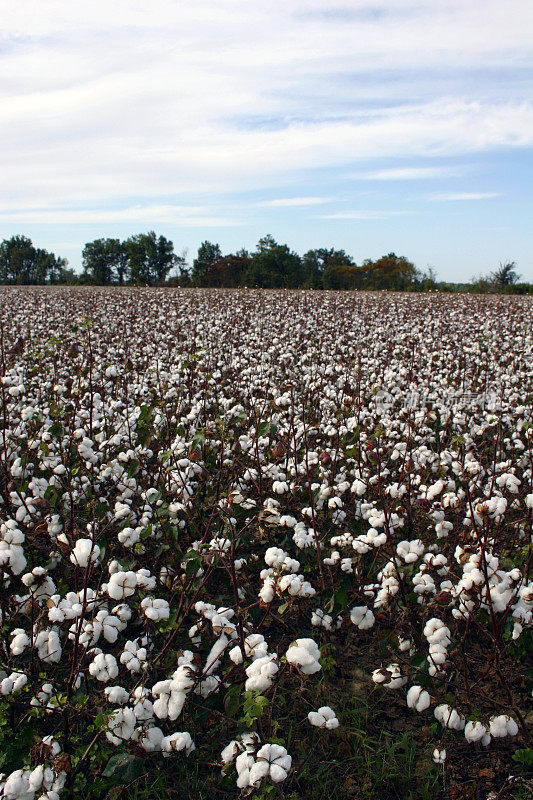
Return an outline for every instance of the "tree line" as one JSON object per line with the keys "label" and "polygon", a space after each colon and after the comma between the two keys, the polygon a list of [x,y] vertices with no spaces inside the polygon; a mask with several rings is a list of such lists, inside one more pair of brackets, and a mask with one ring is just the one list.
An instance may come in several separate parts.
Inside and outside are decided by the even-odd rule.
{"label": "tree line", "polygon": [[0,243],[0,283],[10,285],[82,284],[101,285],[232,287],[393,290],[404,291],[425,291],[437,289],[445,291],[506,291],[516,293],[533,293],[533,285],[520,282],[513,261],[503,262],[491,273],[468,284],[438,282],[432,270],[421,271],[407,257],[389,253],[376,260],[366,259],[359,266],[345,251],[332,248],[311,249],[301,256],[285,244],[280,244],[270,234],[261,238],[252,252],[244,249],[225,255],[218,244],[206,241],[201,244],[191,266],[187,264],[185,254],[175,254],[173,242],[151,231],[134,235],[122,241],[117,238],[100,238],[86,244],[82,252],[82,273],[78,274],[68,267],[67,260],[34,245],[26,236],[14,236]]}

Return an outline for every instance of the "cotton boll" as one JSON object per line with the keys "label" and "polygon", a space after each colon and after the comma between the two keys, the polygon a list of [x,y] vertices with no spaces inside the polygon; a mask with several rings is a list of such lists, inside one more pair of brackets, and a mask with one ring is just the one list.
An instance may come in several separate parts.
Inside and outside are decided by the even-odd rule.
{"label": "cotton boll", "polygon": [[421,712],[429,708],[431,702],[429,693],[420,686],[416,685],[410,688],[407,693],[407,706],[419,712]]}
{"label": "cotton boll", "polygon": [[106,733],[106,737],[112,744],[119,745],[126,741],[130,740],[134,734],[136,722],[136,718],[131,708],[126,708],[122,709],[118,709],[111,715],[109,719]]}
{"label": "cotton boll", "polygon": [[117,677],[118,675],[118,667],[117,662],[114,656],[109,654],[98,653],[89,666],[89,673],[97,680],[101,682],[107,682]]}
{"label": "cotton boll", "polygon": [[434,718],[444,727],[454,730],[463,730],[465,726],[465,719],[460,713],[446,704],[441,704],[434,709]]}
{"label": "cotton boll", "polygon": [[468,721],[465,726],[464,731],[465,737],[468,742],[474,743],[480,741],[485,737],[487,733],[487,729],[481,722],[477,721]]}
{"label": "cotton boll", "polygon": [[514,736],[518,734],[518,726],[514,719],[508,715],[500,715],[491,717],[489,721],[489,729],[490,735],[494,738],[502,738],[506,736]]}
{"label": "cotton boll", "polygon": [[97,562],[100,554],[100,549],[98,545],[94,544],[91,539],[81,538],[76,541],[75,546],[70,556],[71,563],[82,568],[86,568],[91,563]]}
{"label": "cotton boll", "polygon": [[30,647],[31,642],[29,637],[23,629],[18,628],[12,631],[11,636],[13,637],[10,646],[10,650],[13,656],[21,655],[24,651]]}
{"label": "cotton boll", "polygon": [[339,721],[334,711],[328,706],[320,707],[316,713],[312,711],[308,713],[308,719],[311,725],[315,727],[324,728],[329,730],[336,729],[339,725]]}
{"label": "cotton boll", "polygon": [[260,657],[253,661],[245,670],[247,677],[245,684],[245,691],[265,691],[271,686],[278,671],[279,667],[275,656],[267,654],[266,656]]}
{"label": "cotton boll", "polygon": [[120,571],[111,574],[107,587],[108,595],[115,600],[123,600],[134,594],[137,583],[137,577],[135,573],[131,571],[124,572]]}
{"label": "cotton boll", "polygon": [[48,663],[56,663],[60,661],[62,653],[62,649],[58,633],[55,629],[45,630],[38,633],[35,639],[34,644],[38,651],[38,655],[41,660]]}
{"label": "cotton boll", "polygon": [[309,638],[302,638],[294,641],[289,647],[286,653],[286,658],[289,663],[298,667],[302,673],[308,675],[313,674],[321,670],[321,666],[319,662],[321,653],[315,641]]}
{"label": "cotton boll", "polygon": [[444,749],[435,748],[433,752],[433,759],[434,763],[439,764],[444,764],[446,760],[446,750]]}
{"label": "cotton boll", "polygon": [[123,687],[119,686],[113,686],[104,688],[104,693],[108,702],[117,705],[124,705],[128,702],[129,698],[129,694]]}
{"label": "cotton boll", "polygon": [[146,617],[154,622],[163,619],[169,619],[170,613],[169,603],[165,599],[160,599],[149,597],[145,597],[141,603],[141,607]]}
{"label": "cotton boll", "polygon": [[163,738],[161,744],[161,748],[165,757],[169,757],[172,753],[183,752],[188,756],[195,748],[193,740],[188,732],[177,732]]}
{"label": "cotton boll", "polygon": [[350,621],[360,629],[358,630],[367,630],[373,627],[375,623],[375,617],[372,611],[366,606],[356,606],[351,609],[350,614]]}

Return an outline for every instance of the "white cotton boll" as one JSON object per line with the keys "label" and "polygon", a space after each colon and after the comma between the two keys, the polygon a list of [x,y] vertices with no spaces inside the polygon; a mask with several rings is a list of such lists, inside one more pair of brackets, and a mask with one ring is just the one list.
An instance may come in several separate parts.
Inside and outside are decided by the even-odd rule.
{"label": "white cotton boll", "polygon": [[126,641],[125,647],[120,657],[120,661],[131,673],[137,673],[147,667],[147,651],[145,647],[140,645],[138,639]]}
{"label": "white cotton boll", "polygon": [[107,587],[107,592],[110,597],[115,600],[122,600],[134,594],[137,583],[137,577],[135,572],[129,571],[120,571],[111,574]]}
{"label": "white cotton boll", "polygon": [[517,735],[519,729],[515,720],[508,715],[498,715],[490,718],[489,723],[489,727],[490,735],[495,738],[502,738],[506,736],[513,736]]}
{"label": "white cotton boll", "polygon": [[162,743],[164,736],[160,728],[156,727],[150,727],[145,731],[143,736],[139,740],[139,745],[147,752],[159,752],[162,748]]}
{"label": "white cotton boll", "polygon": [[433,752],[433,759],[434,763],[439,764],[444,764],[446,759],[446,750],[444,749],[435,748]]}
{"label": "white cotton boll", "polygon": [[487,733],[487,729],[481,722],[477,721],[471,721],[471,720],[466,723],[464,730],[465,737],[468,742],[474,743],[480,741],[485,737]]}
{"label": "white cotton boll", "polygon": [[137,530],[130,527],[126,527],[119,532],[117,537],[120,543],[129,548],[132,547],[140,541],[140,532]]}
{"label": "white cotton boll", "polygon": [[256,763],[250,771],[250,785],[255,785],[257,781],[252,779],[252,771],[258,764],[267,763],[267,770],[265,773],[263,766],[257,773],[259,782],[264,776],[268,775],[273,782],[277,783],[286,779],[292,763],[292,759],[285,748],[277,744],[265,744],[258,751],[256,757]]}
{"label": "white cotton boll", "polygon": [[104,688],[104,693],[108,702],[117,705],[124,705],[128,702],[129,698],[129,694],[126,689],[120,686],[113,686]]}
{"label": "white cotton boll", "polygon": [[166,600],[149,597],[145,597],[141,603],[141,607],[146,617],[154,622],[162,619],[169,619],[170,611],[168,602]]}
{"label": "white cotton boll", "polygon": [[99,653],[95,657],[89,666],[89,673],[97,680],[101,682],[106,682],[117,677],[118,675],[118,665],[114,655]]}
{"label": "white cotton boll", "polygon": [[434,709],[434,717],[443,727],[455,730],[463,730],[465,726],[465,719],[459,712],[452,708],[447,704],[441,704]]}
{"label": "white cotton boll", "polygon": [[163,754],[167,757],[173,753],[183,752],[188,756],[195,748],[194,742],[188,732],[176,732],[164,737],[161,742],[161,747]]}
{"label": "white cotton boll", "polygon": [[418,685],[414,685],[407,692],[407,706],[419,712],[422,712],[428,708],[429,708],[431,700],[428,692]]}
{"label": "white cotton boll", "polygon": [[315,641],[309,638],[302,638],[294,641],[289,647],[286,653],[286,658],[289,663],[298,667],[302,673],[308,675],[313,674],[321,670],[321,666],[319,662],[321,653]]}
{"label": "white cotton boll", "polygon": [[100,549],[98,545],[94,544],[91,539],[81,538],[76,541],[75,547],[70,555],[70,562],[81,568],[86,568],[89,563],[94,563],[98,560],[100,553]]}
{"label": "white cotton boll", "polygon": [[[264,638],[261,634],[250,634],[244,638],[244,646],[245,656],[254,660],[263,657],[267,654],[268,645]],[[240,645],[237,645],[230,650],[228,654],[231,661],[236,664],[240,664],[243,662],[242,653]]]}
{"label": "white cotton boll", "polygon": [[33,800],[34,795],[34,791],[30,789],[29,782],[29,771],[17,770],[9,775],[3,786],[3,798],[6,800]]}
{"label": "white cotton boll", "polygon": [[367,630],[373,627],[375,623],[375,617],[373,612],[365,606],[356,606],[351,609],[350,614],[350,621],[361,630]]}
{"label": "white cotton boll", "polygon": [[34,644],[38,651],[38,655],[41,660],[48,663],[58,663],[62,654],[62,648],[57,630],[49,630],[42,631],[36,636]]}
{"label": "white cotton boll", "polygon": [[256,659],[245,670],[247,677],[245,684],[245,691],[264,691],[271,686],[279,669],[275,655],[267,655]]}
{"label": "white cotton boll", "polygon": [[312,711],[308,713],[308,719],[311,725],[315,727],[324,728],[329,730],[336,729],[339,725],[339,721],[334,711],[328,706],[320,707],[316,713]]}
{"label": "white cotton boll", "polygon": [[259,593],[259,597],[261,601],[265,604],[271,603],[274,598],[275,594],[275,588],[276,584],[274,579],[271,577],[267,577],[264,581],[263,585]]}
{"label": "white cotton boll", "polygon": [[10,647],[11,654],[15,656],[20,655],[30,646],[31,642],[29,637],[23,629],[18,628],[11,632],[11,636],[13,637]]}
{"label": "white cotton boll", "polygon": [[131,739],[134,733],[137,720],[133,711],[130,707],[114,711],[108,722],[108,729],[106,732],[106,738],[113,744],[118,745]]}
{"label": "white cotton boll", "polygon": [[526,507],[530,509],[533,509],[533,493],[531,493],[526,496]]}

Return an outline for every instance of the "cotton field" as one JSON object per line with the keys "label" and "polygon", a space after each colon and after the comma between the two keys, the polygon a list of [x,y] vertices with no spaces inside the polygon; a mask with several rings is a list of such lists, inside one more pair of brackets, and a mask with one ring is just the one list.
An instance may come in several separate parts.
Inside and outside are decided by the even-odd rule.
{"label": "cotton field", "polygon": [[[530,575],[533,502],[533,303],[528,298],[244,290],[28,289],[2,289],[0,498],[0,796],[6,800],[120,797],[157,777],[165,791],[148,796],[325,798],[337,786],[339,797],[527,797],[531,787],[531,673],[533,582]],[[375,772],[384,747],[408,762],[399,777]]]}

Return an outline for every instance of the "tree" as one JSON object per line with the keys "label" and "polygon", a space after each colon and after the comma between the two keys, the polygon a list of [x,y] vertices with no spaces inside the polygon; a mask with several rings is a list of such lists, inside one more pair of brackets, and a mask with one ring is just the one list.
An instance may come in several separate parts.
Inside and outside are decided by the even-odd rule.
{"label": "tree", "polygon": [[100,285],[107,285],[117,281],[123,284],[127,268],[127,253],[123,243],[119,239],[107,238],[102,238],[86,244],[82,253],[82,261],[84,269],[84,276],[94,283]]}
{"label": "tree", "polygon": [[320,248],[306,252],[303,258],[303,266],[305,285],[314,288],[337,289],[348,289],[354,287],[357,267],[351,257],[342,250]]}
{"label": "tree", "polygon": [[146,234],[139,234],[129,237],[124,243],[128,259],[129,281],[134,284],[149,285],[158,285],[164,283],[169,273],[174,266],[184,262],[184,258],[176,256],[172,242],[163,236],[156,237],[155,231],[151,231]]}
{"label": "tree", "polygon": [[516,284],[519,280],[519,276],[515,270],[516,264],[514,261],[508,261],[504,263],[500,262],[498,269],[493,272],[490,277],[492,283],[498,288],[502,288]]}
{"label": "tree", "polygon": [[31,240],[27,237],[18,235],[3,240],[0,246],[0,281],[5,284],[30,284],[61,283],[65,280],[67,260],[52,253],[42,248],[35,248]]}
{"label": "tree", "polygon": [[279,245],[270,234],[260,239],[246,271],[245,277],[246,285],[269,288],[295,288],[301,285],[303,276],[302,263],[301,257],[286,245]]}
{"label": "tree", "polygon": [[398,256],[392,252],[374,262],[368,259],[362,264],[362,284],[364,288],[373,289],[408,290],[417,287],[420,283],[421,275],[413,263],[403,256]]}
{"label": "tree", "polygon": [[195,286],[219,286],[226,285],[220,282],[220,271],[217,267],[222,257],[222,253],[219,244],[212,243],[206,240],[199,246],[197,257],[193,260],[192,275],[192,281]]}

